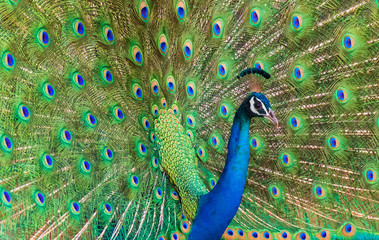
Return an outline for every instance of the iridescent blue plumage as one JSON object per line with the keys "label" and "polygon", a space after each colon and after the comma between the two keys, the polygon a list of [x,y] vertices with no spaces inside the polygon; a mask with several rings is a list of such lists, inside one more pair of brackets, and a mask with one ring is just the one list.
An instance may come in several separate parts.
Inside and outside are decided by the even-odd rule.
{"label": "iridescent blue plumage", "polygon": [[204,195],[200,198],[199,205],[189,238],[193,240],[198,239],[213,239],[218,240],[232,220],[237,211],[241,201],[243,192],[245,185],[250,156],[249,139],[249,128],[252,117],[264,117],[257,112],[261,109],[254,109],[256,105],[251,105],[251,100],[256,97],[263,103],[267,110],[266,115],[271,108],[269,100],[261,93],[254,92],[247,97],[238,109],[235,115],[228,144],[228,152],[225,166],[219,179],[216,185],[208,194]]}

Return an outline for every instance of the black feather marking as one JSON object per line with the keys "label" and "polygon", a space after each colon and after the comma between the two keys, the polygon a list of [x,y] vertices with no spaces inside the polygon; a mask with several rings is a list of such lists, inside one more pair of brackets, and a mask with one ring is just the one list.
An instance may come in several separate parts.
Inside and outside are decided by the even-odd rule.
{"label": "black feather marking", "polygon": [[244,76],[248,74],[257,74],[262,76],[267,79],[269,79],[271,77],[270,74],[265,71],[261,69],[253,68],[249,68],[247,69],[242,71],[237,77],[239,79]]}

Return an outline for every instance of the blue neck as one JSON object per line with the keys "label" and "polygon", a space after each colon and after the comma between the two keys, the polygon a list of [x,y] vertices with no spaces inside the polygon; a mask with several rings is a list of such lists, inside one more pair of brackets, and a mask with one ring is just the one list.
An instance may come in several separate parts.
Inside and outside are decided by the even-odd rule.
{"label": "blue neck", "polygon": [[236,112],[228,145],[228,151],[226,163],[222,173],[216,185],[208,194],[204,195],[200,198],[197,214],[194,220],[189,238],[191,240],[203,239],[204,240],[219,240],[226,229],[232,220],[236,213],[240,204],[245,185],[250,154],[249,141],[249,128],[251,120],[240,107]]}

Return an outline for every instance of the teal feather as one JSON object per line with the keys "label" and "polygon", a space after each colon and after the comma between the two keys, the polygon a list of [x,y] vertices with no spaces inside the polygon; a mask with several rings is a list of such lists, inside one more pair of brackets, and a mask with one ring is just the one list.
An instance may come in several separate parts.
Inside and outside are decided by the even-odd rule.
{"label": "teal feather", "polygon": [[[129,1],[3,0],[0,6],[0,239],[172,239],[205,238],[206,230],[212,228],[222,239],[379,239],[379,171],[378,152],[379,134],[378,41],[379,1],[375,0],[356,1],[352,0],[255,1],[143,0]],[[265,119],[253,118],[246,139],[246,168],[237,170],[225,168],[238,176],[224,184],[222,175],[227,156],[232,150],[229,139],[236,112],[251,92],[262,92],[279,121],[279,129]],[[216,208],[225,204],[225,214],[230,212],[225,201],[228,189],[241,189],[241,203],[230,197],[236,211],[220,229],[210,223],[224,218],[204,219],[200,226],[195,222],[202,217],[205,196],[215,196],[219,185],[225,189],[216,197],[210,197]],[[248,74],[251,68],[262,68],[271,78]]]}

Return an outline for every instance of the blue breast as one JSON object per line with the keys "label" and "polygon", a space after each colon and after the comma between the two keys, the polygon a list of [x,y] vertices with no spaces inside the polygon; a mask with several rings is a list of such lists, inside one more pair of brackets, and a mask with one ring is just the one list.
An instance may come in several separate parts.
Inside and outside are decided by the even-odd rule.
{"label": "blue breast", "polygon": [[232,220],[237,211],[241,201],[246,179],[250,154],[249,143],[249,131],[250,119],[245,116],[244,114],[237,111],[233,124],[228,146],[228,153],[226,163],[223,172],[216,185],[208,194],[204,195],[200,198],[199,205],[189,238],[191,240],[202,239],[213,240],[219,240],[226,229]]}

